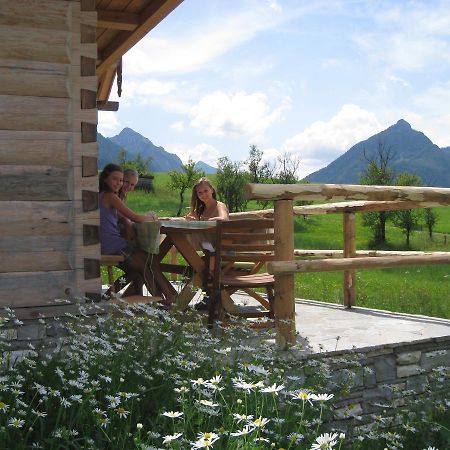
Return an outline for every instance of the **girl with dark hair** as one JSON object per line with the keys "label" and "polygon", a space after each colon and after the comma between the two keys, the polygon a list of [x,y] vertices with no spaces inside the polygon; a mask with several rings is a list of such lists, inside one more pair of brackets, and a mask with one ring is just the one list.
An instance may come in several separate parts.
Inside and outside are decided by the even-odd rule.
{"label": "girl with dark hair", "polygon": [[[101,173],[99,179],[99,198],[100,220],[100,235],[101,253],[105,255],[124,255],[125,261],[118,266],[132,279],[142,277],[147,287],[151,292],[151,273],[148,264],[148,254],[144,251],[137,248],[129,242],[121,235],[118,223],[119,214],[130,221],[137,222],[146,222],[158,220],[154,214],[143,215],[137,214],[127,207],[124,202],[120,199],[118,194],[123,184],[123,171],[121,167],[115,164],[108,164]],[[134,292],[142,295],[142,288],[140,292]]]}

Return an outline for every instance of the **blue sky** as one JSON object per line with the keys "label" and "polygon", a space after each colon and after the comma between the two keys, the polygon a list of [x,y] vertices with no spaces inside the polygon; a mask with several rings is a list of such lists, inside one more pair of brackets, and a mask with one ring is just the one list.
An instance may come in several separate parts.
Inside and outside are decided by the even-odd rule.
{"label": "blue sky", "polygon": [[124,57],[122,97],[118,99],[115,85],[110,99],[121,101],[118,113],[99,112],[99,131],[106,136],[113,136],[126,127],[132,128],[170,152],[178,154],[182,160],[202,160],[216,167],[217,157],[227,156],[234,161],[246,161],[250,144],[256,144],[269,161],[286,152],[301,159],[299,175],[304,176],[328,164],[355,144],[388,127],[403,118],[441,147],[450,146],[450,0],[395,1],[273,0],[185,0],[175,10]]}

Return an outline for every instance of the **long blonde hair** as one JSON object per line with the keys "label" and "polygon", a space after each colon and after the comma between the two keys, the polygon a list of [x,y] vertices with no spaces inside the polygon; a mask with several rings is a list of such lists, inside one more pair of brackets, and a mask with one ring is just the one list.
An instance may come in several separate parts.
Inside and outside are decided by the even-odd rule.
{"label": "long blonde hair", "polygon": [[213,199],[217,200],[217,196],[215,188],[209,179],[205,177],[201,177],[194,185],[192,190],[191,203],[190,205],[191,213],[196,213],[198,220],[201,216],[205,208],[205,203],[201,201],[198,197],[197,192],[197,188],[200,184],[204,183],[208,185],[213,191],[212,195]]}

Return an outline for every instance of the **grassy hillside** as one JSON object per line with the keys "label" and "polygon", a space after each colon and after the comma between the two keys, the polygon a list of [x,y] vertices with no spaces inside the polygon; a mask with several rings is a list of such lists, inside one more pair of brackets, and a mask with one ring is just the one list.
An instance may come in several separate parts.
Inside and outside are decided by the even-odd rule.
{"label": "grassy hillside", "polygon": [[[357,304],[361,306],[403,312],[450,318],[450,267],[446,265],[435,265],[394,269],[360,270],[357,274]],[[331,214],[321,216],[297,217],[295,224],[295,248],[312,249],[341,249],[343,244],[342,231],[342,214]],[[296,297],[318,300],[335,303],[342,303],[342,272],[299,274],[296,277]],[[130,195],[129,206],[139,212],[155,211],[159,216],[173,216],[178,208],[178,194],[167,189],[168,174],[156,173],[155,178],[155,194],[136,192]],[[436,251],[450,251],[450,207],[436,208],[439,217],[434,236],[430,241],[426,229],[414,231],[411,238],[411,250]],[[389,225],[387,228],[388,250],[406,250],[404,237],[399,229]],[[361,225],[361,214],[357,214],[357,249],[369,249],[370,231]],[[191,192],[185,192],[185,207],[189,205]],[[253,209],[258,206],[252,202],[248,209]],[[211,176],[212,182],[216,178]]]}

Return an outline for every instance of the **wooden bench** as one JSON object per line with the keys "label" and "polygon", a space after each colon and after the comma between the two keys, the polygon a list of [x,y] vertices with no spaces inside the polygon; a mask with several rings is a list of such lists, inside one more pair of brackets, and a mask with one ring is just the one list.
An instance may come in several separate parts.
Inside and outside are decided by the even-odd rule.
{"label": "wooden bench", "polygon": [[[108,283],[110,287],[110,293],[116,293],[115,284],[114,286],[115,281],[113,272],[113,268],[119,264],[124,261],[124,257],[120,255],[101,255],[100,260],[100,265],[107,268],[108,279]],[[117,303],[121,300],[131,304],[160,302],[163,298],[156,296],[152,296],[130,295],[132,296],[123,297],[119,300],[115,299],[113,301]]]}
{"label": "wooden bench", "polygon": [[113,272],[113,267],[117,266],[120,263],[124,261],[124,257],[120,255],[101,255],[100,260],[100,266],[103,266],[107,268],[108,279],[108,283],[110,287],[110,292],[115,294],[115,290],[114,281],[115,283]]}

